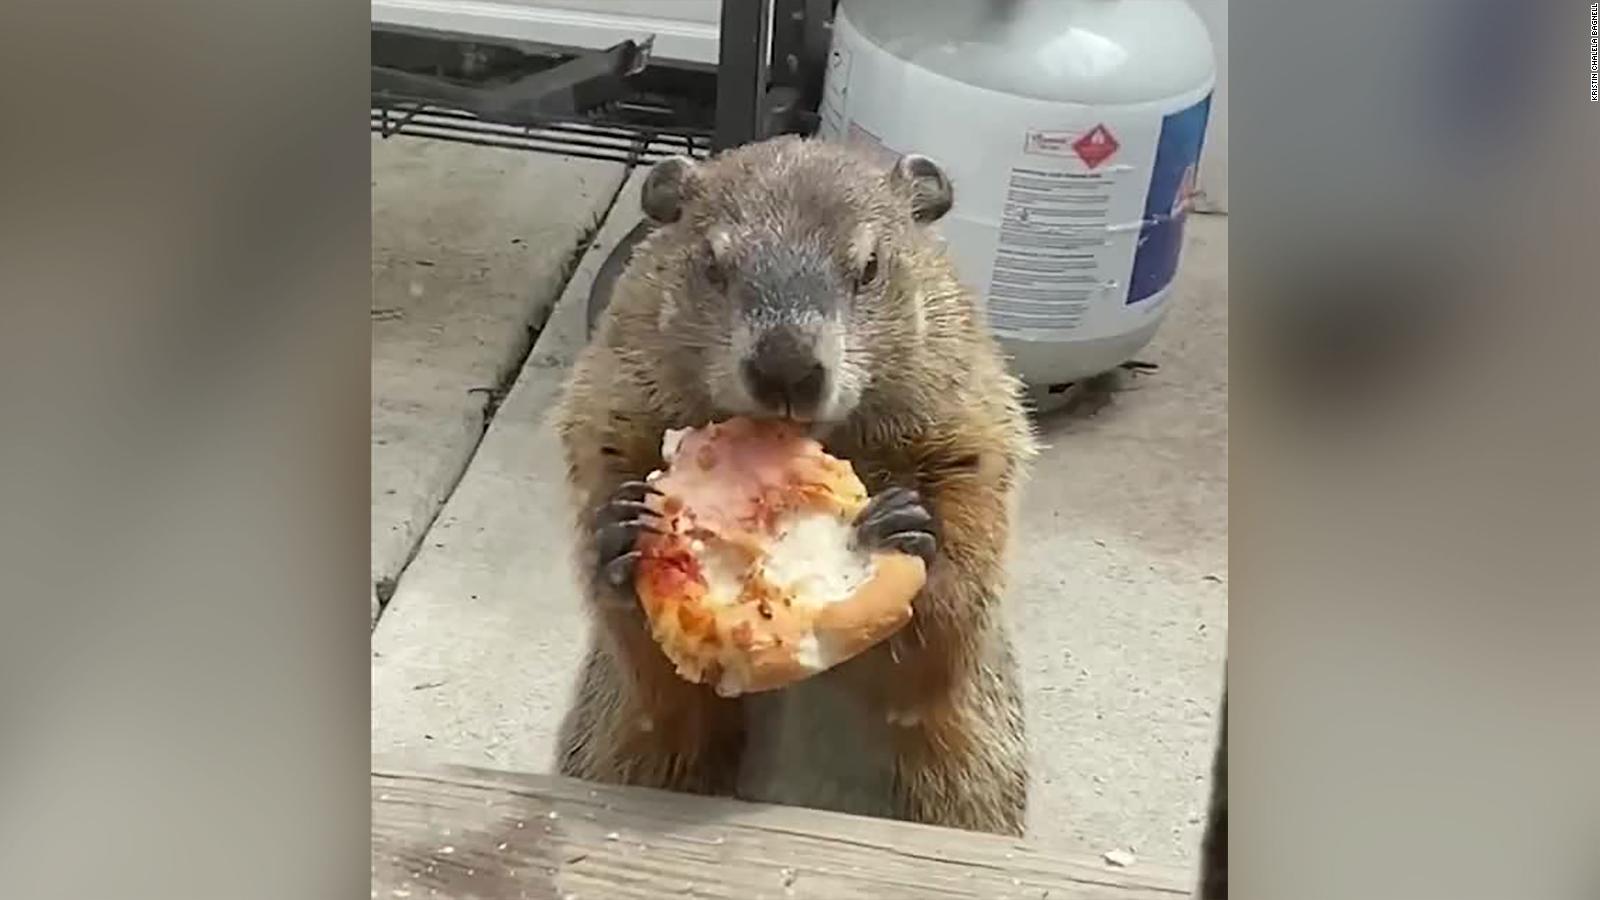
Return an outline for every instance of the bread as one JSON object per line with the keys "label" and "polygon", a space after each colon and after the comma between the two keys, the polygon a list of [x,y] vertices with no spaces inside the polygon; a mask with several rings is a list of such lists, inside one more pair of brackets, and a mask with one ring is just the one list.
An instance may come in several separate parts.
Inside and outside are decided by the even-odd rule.
{"label": "bread", "polygon": [[867,553],[853,547],[853,521],[867,502],[866,490],[848,463],[830,456],[795,423],[734,418],[702,428],[667,432],[662,451],[668,468],[649,477],[660,493],[647,498],[656,531],[641,533],[635,586],[657,642],[685,680],[709,684],[723,697],[779,688],[843,662],[890,636],[911,618],[911,602],[926,578],[922,559],[898,552]]}

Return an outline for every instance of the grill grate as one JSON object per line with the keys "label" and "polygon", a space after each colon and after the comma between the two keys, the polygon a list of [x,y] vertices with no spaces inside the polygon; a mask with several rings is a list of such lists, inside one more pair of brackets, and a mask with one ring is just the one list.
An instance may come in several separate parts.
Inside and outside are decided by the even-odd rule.
{"label": "grill grate", "polygon": [[547,121],[532,125],[511,124],[483,119],[467,111],[418,100],[374,96],[371,111],[371,131],[385,138],[398,134],[493,147],[565,155],[637,165],[652,163],[667,156],[682,155],[701,159],[710,153],[711,137],[709,131],[690,129],[655,129],[576,121]]}

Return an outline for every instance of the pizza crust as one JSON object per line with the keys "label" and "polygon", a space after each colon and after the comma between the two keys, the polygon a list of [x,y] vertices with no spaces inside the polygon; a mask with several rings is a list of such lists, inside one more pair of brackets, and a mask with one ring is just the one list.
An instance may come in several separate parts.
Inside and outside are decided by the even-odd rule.
{"label": "pizza crust", "polygon": [[921,558],[899,553],[874,555],[874,577],[860,585],[848,598],[822,607],[811,623],[809,631],[798,633],[794,640],[758,646],[747,652],[745,668],[725,667],[716,686],[719,694],[730,696],[780,688],[844,662],[893,635],[909,621],[912,615],[910,602],[925,582],[924,566]]}
{"label": "pizza crust", "polygon": [[854,518],[866,504],[866,491],[847,462],[829,456],[795,424],[736,419],[699,429],[669,432],[662,445],[668,468],[650,477],[662,494],[648,498],[658,532],[641,534],[636,586],[656,640],[684,679],[712,685],[723,696],[775,689],[835,666],[889,637],[911,619],[911,602],[927,576],[921,558],[896,552],[867,553],[852,547]]}

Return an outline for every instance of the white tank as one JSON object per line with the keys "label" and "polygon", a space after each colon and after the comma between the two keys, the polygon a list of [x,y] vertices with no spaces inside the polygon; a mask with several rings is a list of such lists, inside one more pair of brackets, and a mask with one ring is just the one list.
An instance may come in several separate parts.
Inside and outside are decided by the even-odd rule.
{"label": "white tank", "polygon": [[1190,206],[1215,77],[1213,49],[1203,22],[1184,0],[842,0],[838,8],[821,112],[820,135],[870,146],[889,158],[904,152],[924,153],[942,164],[955,185],[955,206],[938,226],[962,278],[985,300],[991,325],[1023,378],[1036,388],[1077,380],[1128,362],[1150,341],[1166,311],[1182,243],[1183,222]]}

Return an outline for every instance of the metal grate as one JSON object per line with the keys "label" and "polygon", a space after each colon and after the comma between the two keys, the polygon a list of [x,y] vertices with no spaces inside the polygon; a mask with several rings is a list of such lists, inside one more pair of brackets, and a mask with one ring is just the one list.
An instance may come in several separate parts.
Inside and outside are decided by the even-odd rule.
{"label": "metal grate", "polygon": [[703,159],[711,150],[710,132],[691,129],[651,129],[575,121],[549,121],[530,126],[489,121],[466,111],[417,100],[401,100],[374,95],[371,111],[371,130],[385,138],[398,134],[486,146],[621,162],[628,165],[649,164],[667,156],[682,155]]}

